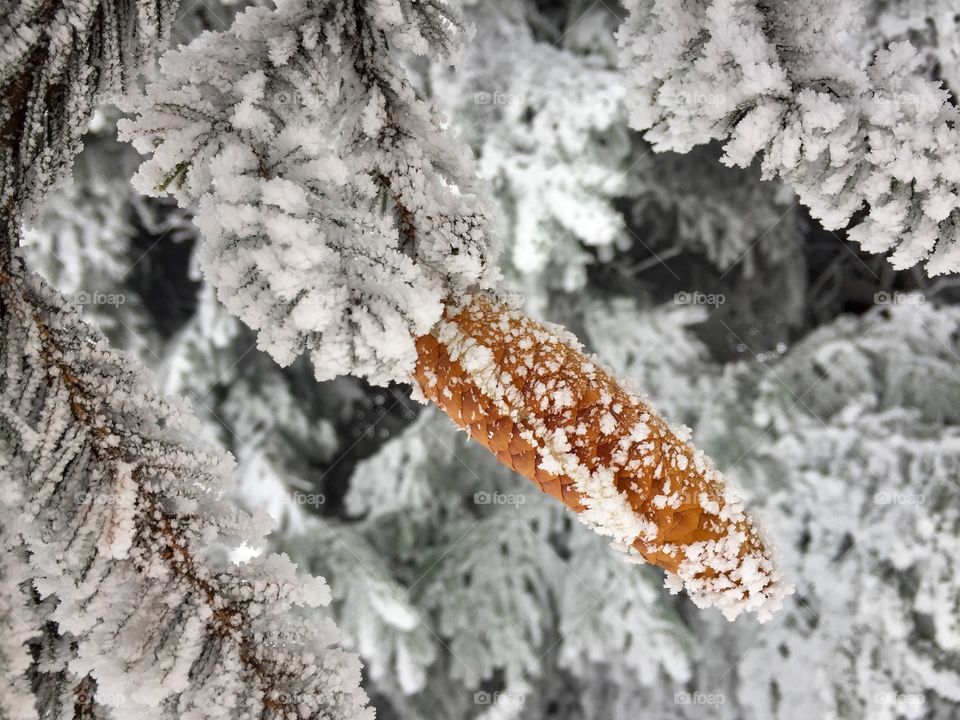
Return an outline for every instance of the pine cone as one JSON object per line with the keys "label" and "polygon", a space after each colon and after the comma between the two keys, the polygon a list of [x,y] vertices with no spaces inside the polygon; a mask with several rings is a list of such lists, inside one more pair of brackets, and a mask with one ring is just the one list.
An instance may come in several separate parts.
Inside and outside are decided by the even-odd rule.
{"label": "pine cone", "polygon": [[789,588],[784,586],[758,530],[712,464],[652,410],[647,402],[626,388],[594,360],[583,353],[577,339],[561,328],[542,326],[519,311],[484,295],[475,295],[449,310],[431,334],[418,338],[415,377],[424,394],[502,462],[575,511],[583,522],[612,539],[616,548],[668,570],[666,585],[673,593],[684,587],[698,607],[716,606],[731,620],[744,611],[756,611],[762,622],[778,608]]}

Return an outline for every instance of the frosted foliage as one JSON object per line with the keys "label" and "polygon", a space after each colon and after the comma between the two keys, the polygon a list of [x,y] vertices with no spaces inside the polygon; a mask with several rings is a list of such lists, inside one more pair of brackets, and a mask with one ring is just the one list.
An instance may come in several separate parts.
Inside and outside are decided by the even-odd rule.
{"label": "frosted foliage", "polygon": [[[42,658],[23,656],[23,643],[56,644],[74,695],[116,717],[161,718],[368,717],[356,658],[332,646],[337,632],[330,621],[295,620],[290,610],[327,604],[330,592],[322,579],[299,576],[286,555],[263,555],[241,565],[226,565],[214,550],[218,543],[263,545],[266,518],[239,513],[221,500],[232,464],[229,456],[196,446],[187,438],[194,422],[184,408],[153,393],[142,373],[108,348],[104,337],[81,323],[57,295],[36,280],[5,273],[0,284],[0,315],[3,341],[0,374],[0,494],[2,498],[5,588],[22,593],[3,597],[1,622],[14,631],[3,635],[2,654],[12,656],[13,686],[0,691],[0,707],[16,706],[21,717],[47,717],[45,697],[26,704],[17,701],[48,667]],[[48,693],[52,684],[41,681],[38,692]]]}
{"label": "frosted foliage", "polygon": [[0,694],[0,715],[15,720],[27,720],[35,715],[31,711],[33,699],[28,673],[32,662],[28,642],[42,635],[42,621],[32,599],[29,585],[30,571],[28,562],[19,546],[19,540],[12,531],[15,519],[12,512],[19,490],[5,462],[0,468],[0,494],[4,503],[0,506],[0,578],[5,590],[0,596],[0,665],[3,669],[8,688]]}
{"label": "frosted foliage", "polygon": [[434,510],[433,505],[438,498],[422,471],[432,463],[449,462],[452,458],[447,444],[452,433],[449,421],[431,408],[425,410],[414,424],[397,441],[388,443],[375,455],[359,464],[351,479],[350,489],[345,500],[348,511],[353,515],[364,515],[371,519],[403,509],[411,511],[427,509]]}
{"label": "frosted foliage", "polygon": [[[565,640],[559,651],[559,665],[578,676],[589,673],[592,665],[618,658],[610,670],[611,679],[628,686],[635,684],[650,686],[661,682],[663,673],[673,682],[682,683],[690,678],[689,655],[692,638],[671,608],[658,600],[662,590],[662,580],[655,572],[626,565],[610,551],[603,539],[589,533],[575,533],[571,539],[570,577],[558,587],[560,623],[559,630]],[[604,589],[615,588],[615,593]]]}
{"label": "frosted foliage", "polygon": [[864,7],[868,17],[868,30],[875,46],[882,47],[892,40],[906,40],[915,45],[923,56],[925,68],[931,76],[941,78],[953,96],[960,92],[960,20],[954,0],[875,0]]}
{"label": "frosted foliage", "polygon": [[[438,614],[437,630],[447,639],[456,664],[450,668],[450,674],[470,686],[492,675],[495,669],[502,668],[508,680],[518,680],[526,673],[539,674],[538,661],[544,640],[550,605],[548,590],[551,577],[561,571],[560,559],[538,532],[546,533],[550,527],[531,525],[528,509],[509,508],[507,512],[497,512],[481,520],[479,526],[471,531],[482,541],[479,547],[469,542],[455,544],[424,591],[427,602]],[[447,531],[454,533],[453,540],[471,526],[451,523]]]}
{"label": "frosted foliage", "polygon": [[216,384],[229,382],[237,373],[235,358],[231,358],[230,352],[242,329],[238,321],[216,300],[214,287],[204,282],[197,294],[197,306],[193,317],[170,342],[162,362],[161,386],[167,394],[206,395]]}
{"label": "frosted foliage", "polygon": [[[126,214],[131,191],[127,177],[97,161],[98,153],[108,153],[103,144],[89,138],[85,141],[93,148],[91,152],[81,154],[76,164],[72,181],[50,195],[25,232],[23,239],[25,257],[31,266],[60,291],[68,295],[110,289],[119,290],[123,277],[131,263],[127,258],[128,243],[135,230]],[[108,156],[113,167],[119,162],[115,153]]]}
{"label": "frosted foliage", "polygon": [[619,33],[623,65],[633,82],[628,98],[632,122],[658,150],[684,151],[714,140],[723,141],[725,164],[747,166],[760,154],[764,177],[781,179],[796,191],[799,199],[828,230],[846,226],[854,215],[867,208],[866,217],[848,232],[867,252],[888,253],[894,268],[906,268],[923,261],[931,276],[960,269],[958,234],[960,165],[956,151],[960,144],[957,113],[945,89],[919,72],[925,58],[906,42],[893,42],[867,62],[860,56],[866,39],[857,2],[824,3],[783,1],[763,4],[741,0],[631,0],[628,17]]}
{"label": "frosted foliage", "polygon": [[391,688],[406,696],[423,690],[428,683],[428,670],[437,657],[439,649],[436,637],[425,622],[423,611],[416,606],[404,587],[392,576],[381,555],[362,534],[347,525],[310,519],[300,536],[290,543],[290,550],[295,558],[315,572],[321,572],[334,578],[331,588],[338,613],[338,623],[344,644],[360,653],[366,662],[370,678],[380,686]]}
{"label": "frosted foliage", "polygon": [[237,485],[234,495],[242,506],[267,512],[286,529],[301,530],[302,518],[318,495],[301,478],[310,474],[311,464],[329,461],[338,445],[331,422],[323,418],[311,417],[307,411],[308,405],[286,384],[284,376],[274,365],[260,362],[252,378],[239,378],[229,382],[226,396],[215,412],[225,427],[223,442],[235,452],[237,463]]}
{"label": "frosted foliage", "polygon": [[[547,274],[551,285],[572,292],[586,283],[585,267],[593,260],[588,248],[612,249],[615,243],[624,244],[626,236],[622,217],[611,204],[623,192],[629,143],[625,129],[624,91],[620,74],[597,56],[582,56],[535,38],[524,17],[527,5],[507,0],[476,4],[469,18],[475,22],[477,32],[455,72],[434,72],[435,93],[454,108],[454,114],[477,145],[479,174],[490,183],[500,208],[507,237],[509,268],[525,285],[535,285],[529,276]],[[589,14],[581,21],[588,26],[594,18]],[[598,7],[594,14],[603,15],[608,12]]]}
{"label": "frosted foliage", "polygon": [[0,202],[6,211],[0,217],[3,242],[11,242],[19,232],[19,218],[32,216],[46,192],[68,173],[90,116],[98,102],[129,85],[143,60],[156,50],[169,33],[177,3],[173,0],[88,0],[84,2],[11,0],[0,5],[0,93],[5,99],[0,105]]}
{"label": "frosted foliage", "polygon": [[422,411],[417,419],[393,439],[385,444],[371,457],[358,464],[351,479],[350,489],[345,499],[346,510],[353,516],[361,516],[373,526],[380,519],[394,523],[406,517],[431,523],[430,517],[450,512],[456,515],[462,512],[463,498],[478,492],[497,491],[508,493],[528,489],[523,486],[516,488],[517,478],[497,461],[475,445],[438,409],[428,406]]}
{"label": "frosted foliage", "polygon": [[[830,228],[861,221],[851,236],[902,266],[926,260],[929,273],[956,268],[956,94],[960,89],[957,0],[840,1],[628,0],[618,44],[613,3],[464,0],[465,21],[444,0],[317,1],[206,0],[182,4],[128,0],[13,0],[0,5],[0,453],[0,719],[368,717],[356,652],[380,718],[745,720],[947,720],[960,708],[960,510],[960,377],[956,286],[860,261],[805,218],[804,204]],[[672,422],[694,427],[697,443],[738,483],[780,551],[779,569],[798,590],[766,625],[726,620],[663,591],[657,569],[629,565],[571,513],[501,465],[435,408],[374,423],[365,402],[383,398],[354,377],[313,384],[310,361],[320,377],[356,372],[378,382],[407,378],[414,336],[433,327],[442,303],[497,282],[496,262],[531,314],[563,323]],[[156,384],[114,352],[49,290],[11,270],[3,245],[21,233],[23,259],[63,292],[127,293],[123,307],[87,305],[83,311],[111,340],[162,372]],[[126,143],[115,143],[112,110],[90,111],[134,77],[168,36],[185,43],[127,104]],[[721,306],[670,303],[675,291],[727,293]],[[685,693],[722,693],[719,705],[677,701]],[[143,240],[162,240],[128,273]],[[72,183],[60,183],[85,132]],[[151,384],[185,401],[161,400]]]}
{"label": "frosted foliage", "polygon": [[[960,408],[954,400],[960,393],[960,378],[956,375],[957,328],[959,316],[953,307],[938,308],[929,302],[873,310],[862,319],[842,317],[829,326],[812,334],[801,347],[803,351],[796,360],[788,359],[778,367],[776,376],[791,389],[814,388],[802,401],[807,410],[823,418],[839,416],[853,404],[866,406],[878,412],[906,408],[921,414],[922,421],[953,425],[960,423]],[[762,388],[767,392],[757,418],[760,422],[770,421],[792,404],[792,400],[783,394],[784,386],[775,379],[768,379]]]}
{"label": "frosted foliage", "polygon": [[736,667],[742,679],[736,690],[745,716],[793,720],[812,717],[867,717],[874,719],[945,717],[960,699],[960,630],[955,611],[960,598],[957,538],[960,520],[956,504],[956,478],[960,468],[960,433],[957,428],[960,387],[956,378],[957,333],[960,311],[923,305],[896,307],[859,318],[843,318],[813,333],[762,381],[751,399],[757,429],[769,428],[748,461],[760,475],[778,480],[756,501],[764,503],[769,528],[784,548],[784,572],[796,580],[800,601],[789,606],[777,628],[746,641]]}
{"label": "frosted foliage", "polygon": [[483,205],[473,192],[469,152],[443,131],[439,117],[414,91],[389,47],[401,47],[417,53],[451,53],[462,35],[459,19],[440,4],[403,2],[360,4],[291,0],[272,10],[253,8],[239,15],[228,32],[204,34],[190,45],[162,57],[161,79],[149,85],[146,94],[126,100],[136,117],[120,124],[121,135],[150,157],[139,170],[134,184],[145,193],[174,195],[181,204],[197,203],[196,220],[204,240],[199,262],[227,308],[258,332],[259,345],[284,365],[308,353],[320,379],[350,372],[378,383],[405,379],[415,360],[414,337],[428,331],[440,316],[443,297],[471,285],[487,285],[495,279]]}

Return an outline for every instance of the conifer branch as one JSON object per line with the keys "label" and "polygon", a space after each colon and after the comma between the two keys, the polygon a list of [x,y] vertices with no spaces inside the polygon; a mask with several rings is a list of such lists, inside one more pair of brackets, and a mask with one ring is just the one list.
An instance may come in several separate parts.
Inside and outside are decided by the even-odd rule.
{"label": "conifer branch", "polygon": [[[322,579],[300,579],[285,556],[266,556],[235,566],[209,553],[218,541],[263,546],[265,523],[231,509],[220,497],[226,487],[231,458],[193,445],[184,435],[191,421],[184,408],[159,398],[145,382],[140,371],[108,349],[105,338],[85,326],[54,292],[21,273],[0,274],[0,318],[2,325],[0,443],[4,464],[13,469],[1,494],[21,498],[6,510],[5,544],[18,545],[29,565],[30,582],[48,602],[39,620],[51,619],[75,647],[70,670],[94,681],[100,696],[117,712],[145,717],[180,717],[199,710],[207,717],[241,717],[249,711],[266,718],[364,717],[365,697],[358,687],[359,667],[355,657],[329,646],[336,636],[328,623],[290,618],[291,609],[326,604],[330,595]],[[226,704],[207,707],[213,697],[230,698]],[[25,672],[40,672],[35,662]],[[89,682],[82,694],[93,696]],[[77,704],[82,717],[87,705]]]}

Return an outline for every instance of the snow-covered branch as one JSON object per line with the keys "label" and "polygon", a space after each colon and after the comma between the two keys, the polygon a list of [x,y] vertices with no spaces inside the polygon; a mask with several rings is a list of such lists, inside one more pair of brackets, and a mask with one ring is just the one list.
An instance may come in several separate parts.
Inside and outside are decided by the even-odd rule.
{"label": "snow-covered branch", "polygon": [[[194,445],[187,437],[193,419],[183,406],[156,395],[137,368],[108,348],[105,338],[81,322],[57,294],[35,279],[16,271],[0,275],[0,395],[0,537],[4,552],[2,571],[6,592],[0,604],[0,626],[5,628],[0,654],[14,682],[0,694],[0,709],[16,717],[47,716],[39,697],[51,688],[37,679],[53,669],[65,674],[70,691],[128,717],[292,717],[371,718],[359,682],[357,658],[332,646],[336,631],[329,621],[294,619],[292,610],[326,605],[330,594],[322,578],[300,577],[286,556],[264,555],[238,566],[226,558],[229,545],[264,545],[265,522],[237,511],[221,499],[232,463],[229,455]],[[46,651],[54,645],[61,664],[47,662]],[[24,704],[33,691],[37,702]]]}
{"label": "snow-covered branch", "polygon": [[0,6],[0,242],[0,254],[18,241],[21,219],[32,214],[48,190],[68,174],[93,110],[105,97],[126,87],[134,78],[143,60],[150,57],[167,37],[175,14],[178,0],[104,0],[85,2],[13,0]]}
{"label": "snow-covered branch", "polygon": [[925,59],[905,41],[891,44],[865,63],[860,41],[859,4],[782,0],[761,3],[748,0],[632,0],[627,3],[630,13],[619,34],[623,64],[632,81],[631,121],[658,150],[686,151],[715,139],[725,142],[725,164],[747,166],[760,154],[765,178],[781,177],[828,230],[842,228],[866,211],[865,217],[847,234],[869,252],[889,253],[894,268],[906,268],[924,260],[930,275],[960,270],[960,187],[960,131],[958,114],[946,90],[917,71]]}
{"label": "snow-covered branch", "polygon": [[415,360],[413,338],[428,331],[440,317],[444,298],[474,284],[491,285],[497,273],[485,228],[487,211],[476,195],[468,150],[452,140],[429,104],[416,95],[396,56],[396,49],[437,55],[454,53],[463,31],[459,18],[441,2],[332,2],[291,0],[272,10],[253,8],[239,16],[228,32],[204,34],[188,47],[167,54],[162,61],[162,78],[128,102],[137,117],[121,124],[121,134],[151,156],[134,179],[141,192],[174,195],[182,205],[199,201],[196,219],[205,240],[200,262],[225,305],[259,333],[259,344],[283,365],[307,352],[320,379],[350,372],[378,382],[407,378]]}

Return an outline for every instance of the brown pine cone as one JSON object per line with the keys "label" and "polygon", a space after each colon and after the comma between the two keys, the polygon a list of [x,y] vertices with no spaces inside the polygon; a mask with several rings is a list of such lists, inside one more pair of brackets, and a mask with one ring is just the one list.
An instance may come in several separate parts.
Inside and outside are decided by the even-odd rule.
{"label": "brown pine cone", "polygon": [[673,593],[684,587],[698,607],[716,606],[731,620],[744,611],[756,611],[761,622],[775,612],[790,589],[783,584],[760,534],[722,478],[703,454],[688,444],[636,394],[627,389],[593,359],[583,353],[576,338],[560,328],[541,325],[520,312],[485,295],[473,295],[459,306],[451,307],[431,334],[418,338],[415,377],[423,393],[501,461],[574,510],[583,522],[612,539],[616,548],[668,570],[667,586]]}

